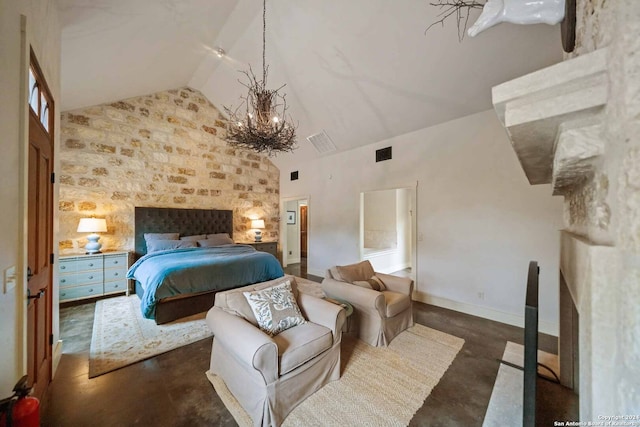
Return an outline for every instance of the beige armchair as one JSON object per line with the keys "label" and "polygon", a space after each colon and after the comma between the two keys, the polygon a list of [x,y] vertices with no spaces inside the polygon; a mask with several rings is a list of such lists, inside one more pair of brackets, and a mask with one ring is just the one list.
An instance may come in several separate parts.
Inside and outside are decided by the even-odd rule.
{"label": "beige armchair", "polygon": [[[342,327],[346,319],[345,311],[339,306],[313,296],[298,292],[295,276],[286,276],[271,281],[217,293],[214,306],[207,314],[206,320],[214,335],[209,374],[215,374],[223,380],[229,390],[252,419],[254,426],[279,426],[290,412],[300,403],[327,383],[340,378],[340,346],[342,335]],[[261,330],[249,304],[241,292],[260,290],[286,282],[290,281],[293,294],[302,313],[308,322],[288,329],[272,337]]]}
{"label": "beige armchair", "polygon": [[[351,327],[356,329],[359,338],[372,346],[383,347],[387,346],[400,332],[413,325],[412,301],[413,283],[412,279],[375,272],[369,261],[364,261],[360,263],[350,265],[333,267],[328,270],[322,284],[322,288],[326,295],[332,298],[348,301],[354,308],[354,317],[350,319]],[[380,280],[386,289],[380,291],[373,289],[379,287]]]}

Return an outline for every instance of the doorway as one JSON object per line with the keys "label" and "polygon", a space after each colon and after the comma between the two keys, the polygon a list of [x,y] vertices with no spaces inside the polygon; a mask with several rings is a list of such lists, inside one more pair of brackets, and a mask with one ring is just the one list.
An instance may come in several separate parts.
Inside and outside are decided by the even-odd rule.
{"label": "doorway", "polygon": [[288,272],[299,273],[306,278],[307,270],[307,260],[310,254],[309,247],[309,197],[294,197],[281,200],[281,204],[283,215],[280,241],[282,252],[282,263]]}
{"label": "doorway", "polygon": [[407,277],[416,278],[416,257],[416,217],[415,213],[416,199],[416,187],[405,187],[362,192],[360,196],[360,259],[370,261],[375,271]]}
{"label": "doorway", "polygon": [[27,221],[28,225],[27,238],[28,267],[27,272],[27,374],[35,396],[42,399],[52,376],[52,300],[53,208],[53,129],[54,105],[52,96],[32,50],[31,52],[28,99],[29,107],[28,154],[28,172]]}

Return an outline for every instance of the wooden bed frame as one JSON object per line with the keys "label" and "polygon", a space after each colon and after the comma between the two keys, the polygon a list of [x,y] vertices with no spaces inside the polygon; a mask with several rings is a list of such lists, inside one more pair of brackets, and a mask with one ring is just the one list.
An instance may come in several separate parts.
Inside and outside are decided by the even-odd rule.
{"label": "wooden bed frame", "polygon": [[[183,236],[205,234],[227,233],[233,239],[233,212],[229,210],[215,210],[135,207],[135,258],[136,260],[147,253],[146,243],[144,237],[144,233],[161,233],[176,232]],[[177,319],[208,310],[213,306],[216,291],[208,291],[195,294],[181,295],[160,300],[156,306],[156,324],[166,323]],[[140,284],[136,282],[136,294],[140,297],[143,291]]]}

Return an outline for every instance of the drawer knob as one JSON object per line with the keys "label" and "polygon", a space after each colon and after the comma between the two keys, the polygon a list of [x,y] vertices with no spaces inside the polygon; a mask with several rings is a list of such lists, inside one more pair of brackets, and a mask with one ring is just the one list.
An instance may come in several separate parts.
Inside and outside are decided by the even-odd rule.
{"label": "drawer knob", "polygon": [[66,268],[67,267],[63,265],[59,268],[62,270],[65,270]]}
{"label": "drawer knob", "polygon": [[115,274],[114,272],[114,276],[118,276],[120,274],[116,272]]}
{"label": "drawer knob", "polygon": [[93,292],[94,290],[92,288],[88,291],[90,292]]}
{"label": "drawer knob", "polygon": [[118,264],[118,261],[116,260],[112,263],[117,264]]}
{"label": "drawer knob", "polygon": [[90,263],[89,266],[92,267],[95,265],[92,263]]}
{"label": "drawer knob", "polygon": [[60,283],[61,282],[62,283],[66,283],[66,279],[61,279]]}
{"label": "drawer knob", "polygon": [[120,286],[116,284],[114,287],[117,288]]}
{"label": "drawer knob", "polygon": [[66,292],[63,292],[62,294],[61,292],[61,296],[64,296],[62,297],[66,296]]}
{"label": "drawer knob", "polygon": [[89,276],[89,279],[93,279],[93,276]]}

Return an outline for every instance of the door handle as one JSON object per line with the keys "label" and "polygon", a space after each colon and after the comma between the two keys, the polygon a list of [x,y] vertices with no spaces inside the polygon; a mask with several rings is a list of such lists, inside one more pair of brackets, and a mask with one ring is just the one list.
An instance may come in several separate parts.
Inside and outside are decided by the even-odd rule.
{"label": "door handle", "polygon": [[36,295],[31,295],[29,288],[27,291],[27,298],[30,299],[38,299],[45,295],[46,289],[47,288],[41,288]]}

